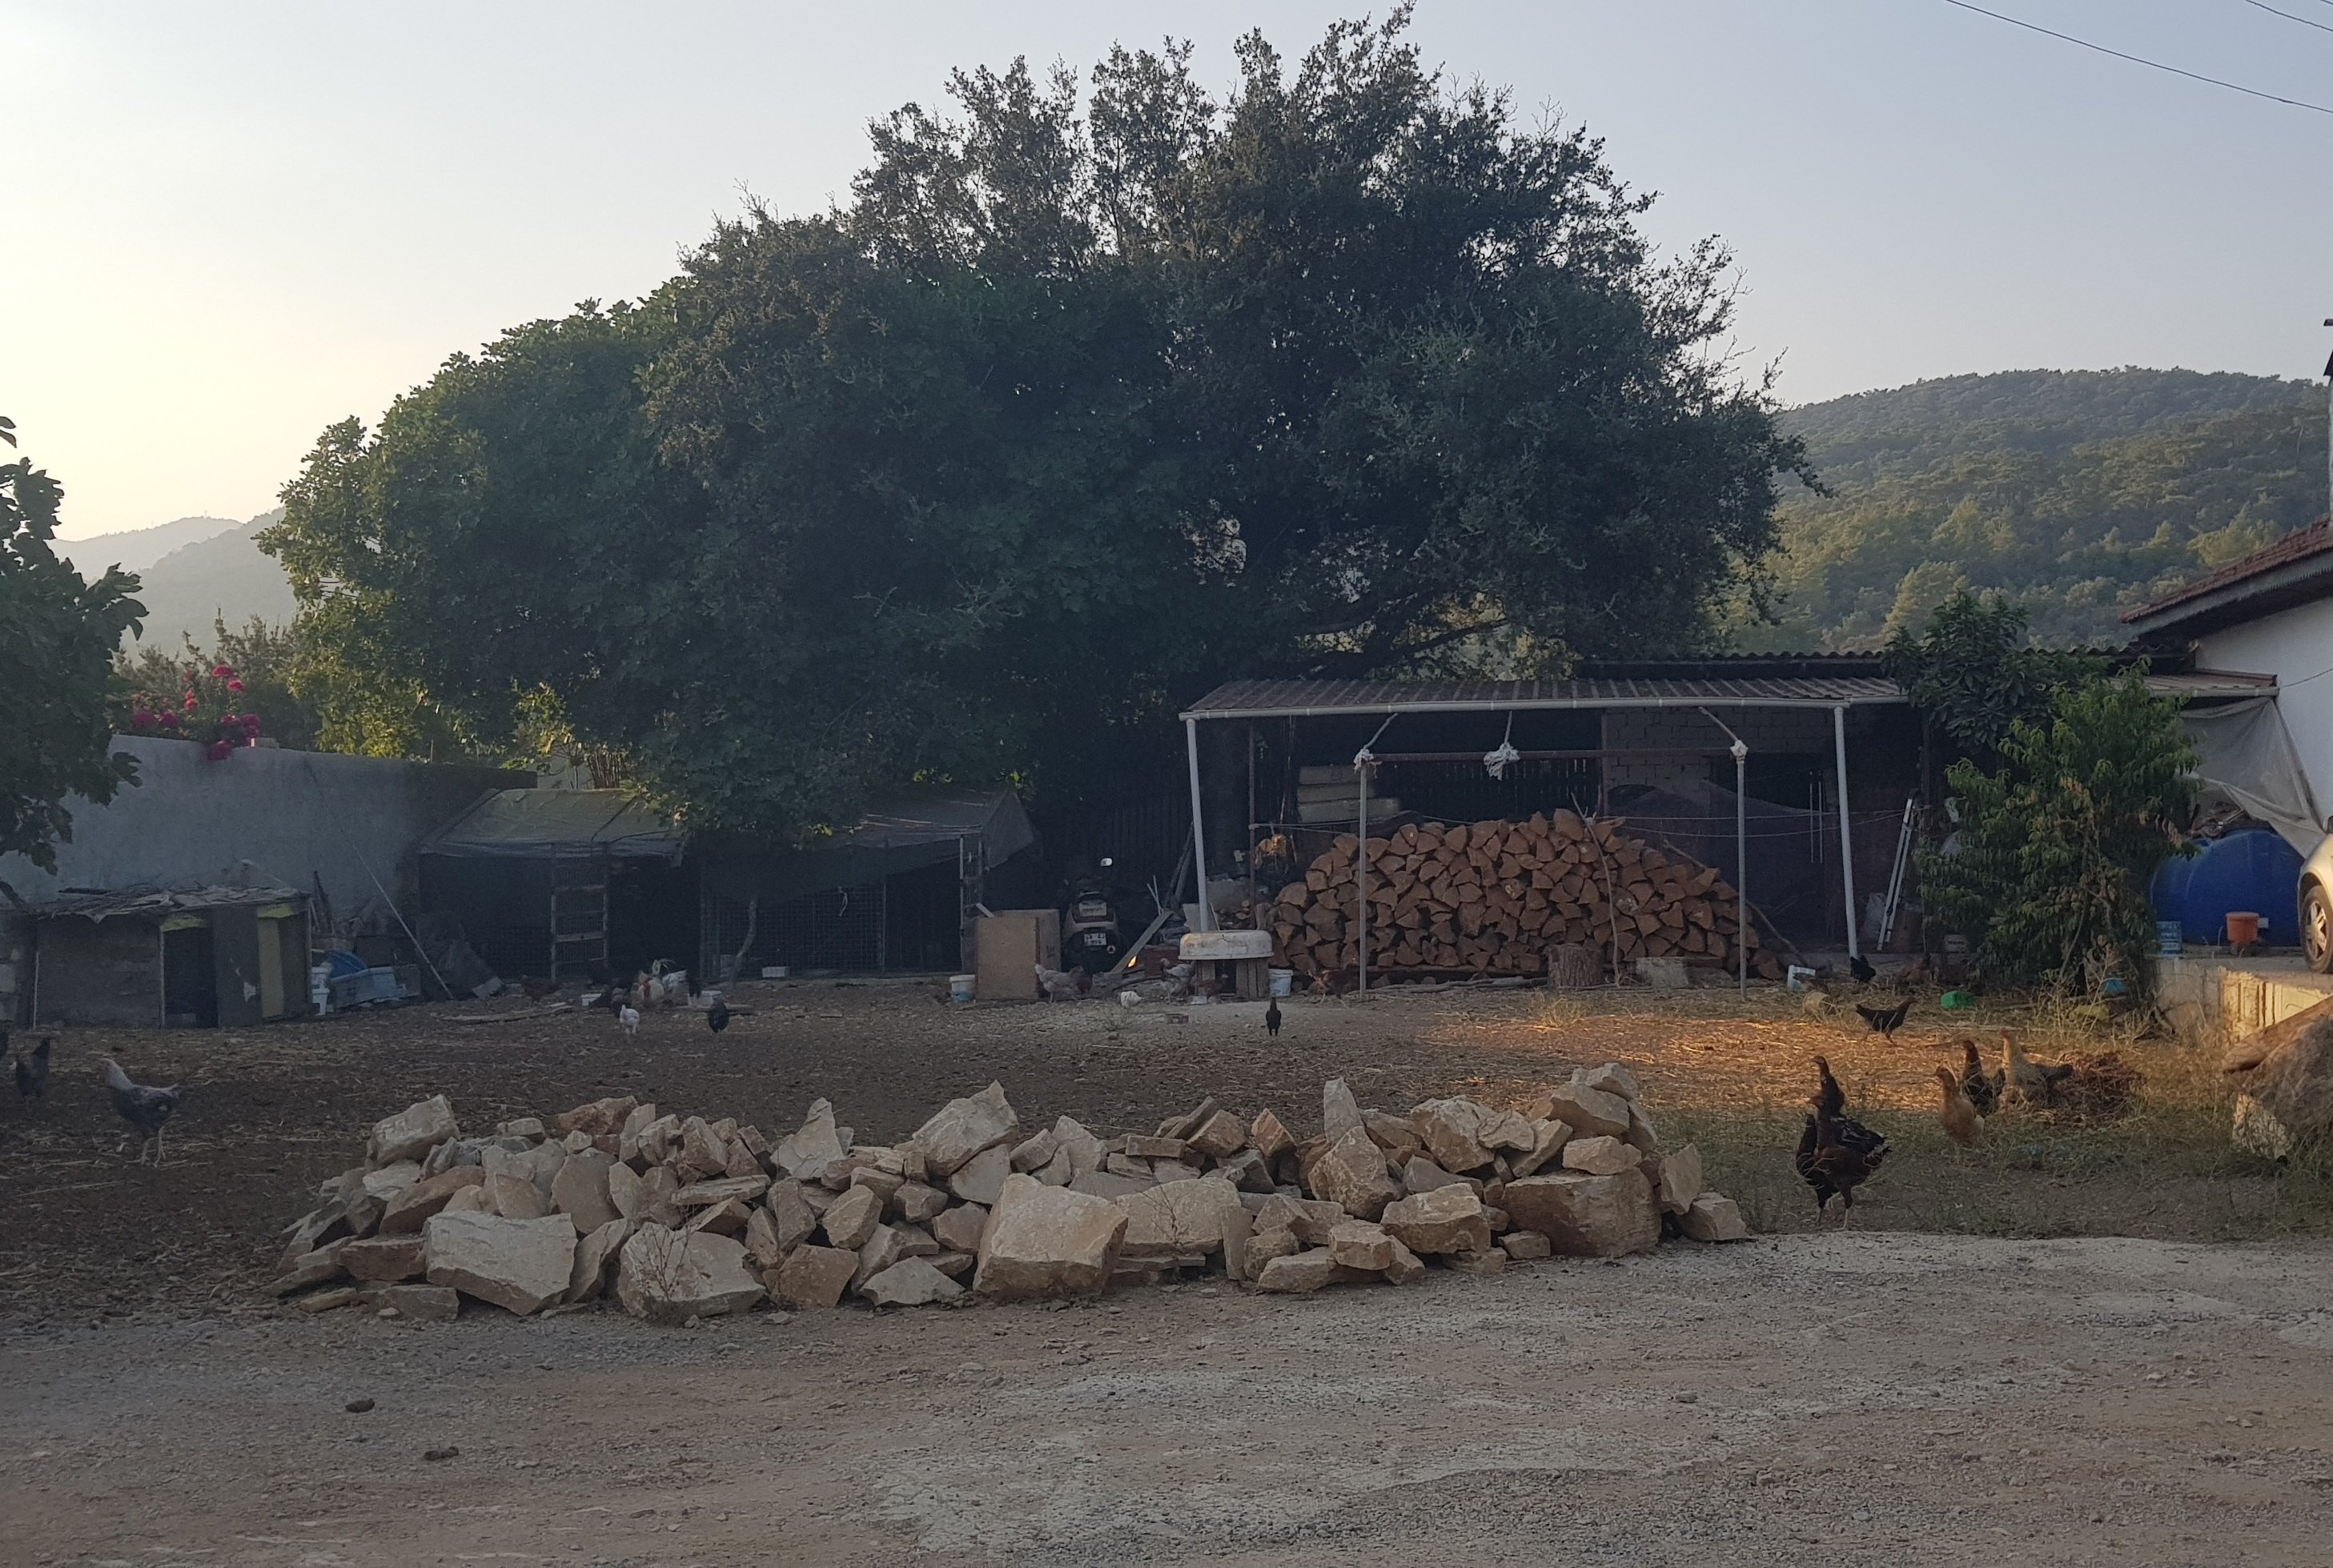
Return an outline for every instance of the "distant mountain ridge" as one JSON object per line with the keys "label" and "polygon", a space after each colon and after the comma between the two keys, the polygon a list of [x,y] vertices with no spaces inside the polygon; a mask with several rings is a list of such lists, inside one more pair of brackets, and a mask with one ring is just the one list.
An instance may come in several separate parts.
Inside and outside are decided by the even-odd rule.
{"label": "distant mountain ridge", "polygon": [[2004,590],[2028,602],[2036,632],[2052,642],[2120,642],[2119,612],[2314,520],[2327,510],[2325,388],[2314,383],[2251,376],[2134,368],[2107,371],[2020,371],[1945,378],[1790,409],[1783,424],[1804,439],[1829,497],[1793,485],[1780,511],[1784,549],[1774,563],[1780,625],[1737,624],[1735,645],[1749,652],[1871,647],[1900,625],[1915,624],[1958,587]]}
{"label": "distant mountain ridge", "polygon": [[215,622],[222,617],[230,628],[242,629],[254,615],[273,625],[289,624],[296,609],[294,597],[282,567],[255,546],[255,533],[281,520],[280,508],[173,550],[140,570],[139,599],[148,610],[139,644],[175,653],[187,635],[206,651],[213,642]]}
{"label": "distant mountain ridge", "polygon": [[84,577],[95,577],[112,565],[132,572],[143,570],[178,549],[211,539],[242,526],[236,520],[206,515],[183,517],[160,525],[78,539],[59,539],[53,541],[58,553],[72,560]]}

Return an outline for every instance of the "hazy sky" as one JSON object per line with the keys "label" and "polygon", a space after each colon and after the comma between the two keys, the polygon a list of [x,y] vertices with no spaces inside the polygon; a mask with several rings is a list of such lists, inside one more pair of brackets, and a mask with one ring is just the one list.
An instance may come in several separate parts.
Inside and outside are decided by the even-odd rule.
{"label": "hazy sky", "polygon": [[[68,535],[263,511],[325,424],[353,413],[369,420],[444,359],[518,321],[650,289],[746,188],[783,210],[816,207],[846,191],[870,118],[907,100],[936,100],[948,67],[1029,57],[1087,66],[1113,42],[1192,37],[1207,80],[1229,83],[1233,37],[1259,25],[1291,56],[1359,4],[1165,4],[476,5],[1,4],[0,410],[17,419],[25,450],[66,483]],[[1750,368],[1779,358],[1791,402],[1965,370],[2136,364],[2314,376],[2333,343],[2333,203],[2326,200],[2333,117],[2248,99],[2079,50],[1932,0],[1424,0],[1413,35],[1453,77],[1507,85],[1524,111],[1587,122],[1625,178],[1662,194],[1650,229],[1667,246],[1714,233],[1733,245],[1747,291],[1738,348]],[[2240,0],[1987,0],[1989,8],[2272,92],[2333,105],[2333,36]],[[2278,8],[2333,27],[2333,0],[2275,0]]]}

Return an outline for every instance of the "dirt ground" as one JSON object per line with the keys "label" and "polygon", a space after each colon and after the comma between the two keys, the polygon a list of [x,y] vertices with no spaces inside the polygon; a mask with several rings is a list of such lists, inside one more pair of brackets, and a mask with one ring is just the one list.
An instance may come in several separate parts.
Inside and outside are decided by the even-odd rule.
{"label": "dirt ground", "polygon": [[[2201,1047],[2121,1038],[2149,1077],[2137,1114],[2105,1129],[2002,1117],[1979,1150],[1957,1151],[1934,1128],[1932,1067],[1956,1054],[1932,1005],[1891,1043],[1781,995],[1567,998],[1488,990],[1295,1004],[1276,1043],[1244,1008],[939,1007],[921,987],[803,984],[735,992],[754,1010],[716,1038],[689,1016],[651,1016],[636,1041],[590,1014],[465,1027],[456,1008],[417,1009],[233,1034],[66,1034],[48,1104],[0,1124],[0,1562],[296,1564],[504,1561],[590,1563],[1404,1561],[1459,1547],[1481,1562],[1874,1562],[2321,1563],[2333,1512],[2333,1319],[2322,1172],[2269,1171],[2226,1152],[2224,1095]],[[1509,1100],[1579,1064],[1618,1058],[1637,1068],[1666,1138],[1692,1137],[1766,1237],[1606,1266],[1561,1261],[1291,1302],[1199,1283],[1069,1308],[752,1315],[696,1332],[648,1329],[605,1311],[521,1322],[488,1308],[434,1328],[289,1311],[258,1296],[283,1226],[317,1181],[353,1162],[370,1120],[442,1090],[473,1127],[615,1092],[784,1130],[821,1094],[868,1139],[901,1137],[946,1097],[1001,1078],[1027,1121],[1066,1112],[1105,1132],[1147,1126],[1207,1094],[1317,1125],[1320,1079],[1345,1075],[1366,1103],[1400,1108],[1436,1093]],[[1896,1147],[1847,1231],[1819,1223],[1788,1162],[1816,1050]],[[109,1050],[140,1080],[191,1085],[158,1172],[121,1155],[92,1063]],[[2026,1027],[2039,1052],[2065,1042],[2050,1018],[1985,1015],[1967,1028]]]}

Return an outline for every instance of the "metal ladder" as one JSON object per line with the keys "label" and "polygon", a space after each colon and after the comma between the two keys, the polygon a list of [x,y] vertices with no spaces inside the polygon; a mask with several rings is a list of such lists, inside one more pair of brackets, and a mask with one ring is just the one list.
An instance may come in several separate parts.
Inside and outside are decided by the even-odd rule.
{"label": "metal ladder", "polygon": [[603,969],[609,961],[607,866],[604,858],[596,855],[581,859],[563,859],[554,855],[552,863],[551,918],[551,979],[583,978],[597,965]]}

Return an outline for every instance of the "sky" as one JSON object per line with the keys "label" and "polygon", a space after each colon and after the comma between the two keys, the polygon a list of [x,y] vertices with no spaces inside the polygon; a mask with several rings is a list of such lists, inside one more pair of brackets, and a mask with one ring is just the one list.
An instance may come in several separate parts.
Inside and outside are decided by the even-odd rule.
{"label": "sky", "polygon": [[[324,425],[352,415],[369,421],[444,360],[519,322],[648,291],[748,192],[782,212],[820,208],[846,195],[871,119],[906,101],[939,102],[949,68],[1028,58],[1087,67],[1112,43],[1190,38],[1205,81],[1230,84],[1233,39],[1259,27],[1291,57],[1360,5],[1273,0],[805,5],[402,4],[388,6],[0,2],[0,181],[9,232],[0,249],[0,411],[16,419],[24,452],[65,483],[68,537],[266,510]],[[2324,200],[2333,119],[2132,65],[1933,0],[1421,0],[1412,35],[1452,81],[1506,87],[1524,118],[1587,125],[1623,178],[1659,196],[1647,230],[1672,250],[1714,234],[1733,249],[1743,293],[1733,351],[1745,376],[1777,367],[1779,396],[1794,404],[1962,371],[2136,365],[2314,377],[2333,347],[2333,203]],[[1987,0],[1987,8],[2203,74],[2333,107],[2333,0]]]}

